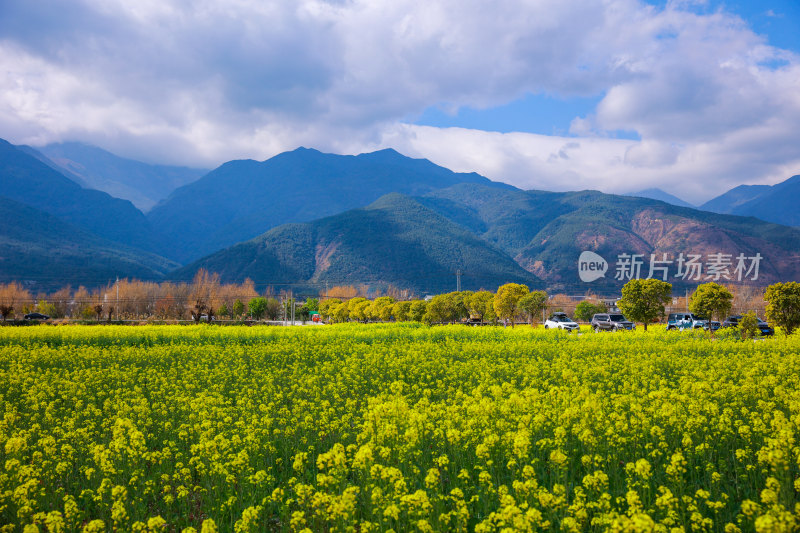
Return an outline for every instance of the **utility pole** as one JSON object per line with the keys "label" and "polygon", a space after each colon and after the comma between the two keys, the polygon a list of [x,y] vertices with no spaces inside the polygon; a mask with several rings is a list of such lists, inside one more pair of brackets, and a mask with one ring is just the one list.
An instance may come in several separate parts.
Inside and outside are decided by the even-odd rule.
{"label": "utility pole", "polygon": [[119,278],[120,277],[116,276],[116,307],[117,321],[119,321]]}
{"label": "utility pole", "polygon": [[457,281],[457,292],[461,292],[461,276],[462,272],[459,268],[456,273]]}

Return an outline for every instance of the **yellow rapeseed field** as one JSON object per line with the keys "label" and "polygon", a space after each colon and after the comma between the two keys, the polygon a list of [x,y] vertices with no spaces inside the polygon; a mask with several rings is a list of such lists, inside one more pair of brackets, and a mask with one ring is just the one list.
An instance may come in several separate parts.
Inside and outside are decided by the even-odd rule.
{"label": "yellow rapeseed field", "polygon": [[660,331],[572,335],[532,328],[346,324],[332,327],[96,326],[0,327],[0,531],[518,531],[791,531],[800,528],[800,336],[752,342]]}

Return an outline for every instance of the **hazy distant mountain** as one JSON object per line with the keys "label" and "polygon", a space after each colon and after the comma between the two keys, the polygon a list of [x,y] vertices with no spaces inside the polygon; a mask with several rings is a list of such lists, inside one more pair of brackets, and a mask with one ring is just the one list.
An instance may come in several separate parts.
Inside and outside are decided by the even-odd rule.
{"label": "hazy distant mountain", "polygon": [[675,206],[695,208],[695,206],[677,197],[658,188],[651,188],[643,190],[637,192],[627,193],[626,196],[639,197],[653,199],[665,202]]}
{"label": "hazy distant mountain", "polygon": [[176,190],[147,215],[151,223],[166,235],[171,247],[171,257],[182,262],[195,259],[217,250],[254,237],[278,225],[290,222],[304,222],[363,206],[390,192],[417,195],[463,182],[491,184],[490,180],[475,174],[459,174],[423,159],[412,159],[390,150],[352,156],[327,154],[311,149],[300,148],[291,152],[282,153],[264,162],[248,160],[228,162],[194,182]]}
{"label": "hazy distant mountain", "polygon": [[102,285],[118,276],[149,280],[161,279],[166,272],[175,269],[178,265],[164,258],[102,239],[47,213],[0,196],[0,283],[15,280],[25,282],[34,291],[51,291],[70,284],[74,287],[79,285],[92,286]]}
{"label": "hazy distant mountain", "polygon": [[219,273],[224,280],[242,280],[249,277],[259,286],[270,284],[281,286],[288,284],[319,290],[328,284],[350,284],[393,285],[414,290],[420,293],[453,291],[456,287],[456,271],[462,269],[462,288],[473,290],[484,288],[493,290],[504,282],[521,282],[533,286],[541,284],[536,277],[523,269],[502,251],[455,223],[401,194],[388,194],[365,208],[352,210],[308,223],[282,225],[253,240],[238,244],[195,262],[173,273],[171,279],[190,280],[200,267]]}
{"label": "hazy distant mountain", "polygon": [[770,190],[772,186],[766,185],[740,185],[719,196],[714,198],[699,206],[700,209],[723,214],[732,214],[736,208],[753,200]]}
{"label": "hazy distant mountain", "polygon": [[745,216],[753,216],[768,221],[791,226],[800,226],[800,175],[795,175],[785,181],[772,186],[764,185],[743,185],[735,188],[701,206],[700,208],[715,212],[735,214]]}
{"label": "hazy distant mountain", "polygon": [[79,177],[85,187],[104,191],[115,197],[130,200],[135,206],[144,211],[151,209],[157,202],[167,197],[173,190],[196,180],[209,171],[202,169],[162,165],[152,165],[137,161],[120,157],[97,147],[76,142],[46,145],[38,150],[57,165],[71,174]]}
{"label": "hazy distant mountain", "polygon": [[85,189],[33,156],[0,139],[0,195],[49,213],[104,238],[131,246],[153,251],[158,248],[158,240],[145,216],[128,201],[115,198],[104,192],[89,189]]}
{"label": "hazy distant mountain", "polygon": [[38,150],[30,146],[24,145],[15,145],[17,149],[34,157],[54,170],[62,174],[66,177],[80,185],[83,188],[92,188],[86,183],[82,177],[74,173],[68,169],[57,164],[52,160]]}

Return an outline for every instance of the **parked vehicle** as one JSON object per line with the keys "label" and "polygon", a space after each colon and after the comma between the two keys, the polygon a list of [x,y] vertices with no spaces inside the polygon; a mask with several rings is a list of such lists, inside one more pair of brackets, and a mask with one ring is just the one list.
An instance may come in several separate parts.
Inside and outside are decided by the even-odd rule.
{"label": "parked vehicle", "polygon": [[545,329],[560,329],[568,331],[578,331],[580,326],[565,313],[561,312],[554,313],[545,321],[544,325]]}
{"label": "parked vehicle", "polygon": [[633,330],[635,329],[635,324],[625,318],[622,314],[612,313],[600,313],[593,316],[591,322],[591,326],[595,332],[604,331]]}
{"label": "parked vehicle", "polygon": [[670,313],[668,317],[667,330],[678,330],[693,329],[696,327],[702,327],[701,321],[697,316],[692,313],[686,312],[680,312],[676,313]]}
{"label": "parked vehicle", "polygon": [[[668,317],[667,330],[674,330],[701,329],[708,330],[709,325],[709,321],[691,313],[687,312],[679,312],[677,313],[671,313]],[[718,330],[721,326],[720,322],[716,321],[710,321],[712,331]]]}
{"label": "parked vehicle", "polygon": [[[757,317],[758,323],[758,327],[759,331],[762,336],[769,336],[774,335],[774,329],[765,321]],[[740,315],[735,315],[729,317],[725,319],[721,325],[722,328],[733,327],[738,326],[739,320],[743,317]]]}
{"label": "parked vehicle", "polygon": [[50,319],[50,317],[41,313],[36,312],[32,312],[24,315],[24,319],[29,320],[46,320]]}

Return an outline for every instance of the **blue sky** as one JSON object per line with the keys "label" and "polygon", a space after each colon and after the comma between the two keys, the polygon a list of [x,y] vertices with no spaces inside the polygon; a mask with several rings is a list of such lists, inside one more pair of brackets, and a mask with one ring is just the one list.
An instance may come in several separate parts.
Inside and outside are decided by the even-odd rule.
{"label": "blue sky", "polygon": [[609,192],[632,192],[656,186],[697,204],[742,183],[776,183],[800,172],[800,155],[795,139],[800,127],[800,2],[593,0],[288,0],[198,0],[191,2],[176,0],[13,0],[0,3],[0,136],[14,143],[37,146],[60,141],[85,141],[126,157],[157,163],[212,167],[234,158],[264,159],[300,146],[351,154],[391,147],[412,157],[424,157],[457,171],[473,171],[520,187],[556,190],[597,189]]}
{"label": "blue sky", "polygon": [[[601,101],[604,94],[584,96],[528,93],[517,99],[499,106],[481,109],[468,106],[454,109],[451,103],[443,103],[426,108],[419,116],[409,117],[408,121],[414,124],[438,127],[457,127],[507,133],[516,131],[550,135],[569,135],[573,118],[590,114]],[[687,10],[700,14],[706,14],[723,11],[742,17],[757,35],[763,36],[770,45],[800,53],[800,0],[782,0],[769,2],[713,1],[686,5]],[[607,134],[618,138],[641,139],[636,131],[618,130]],[[667,2],[650,0],[649,4],[661,9],[666,7]]]}

